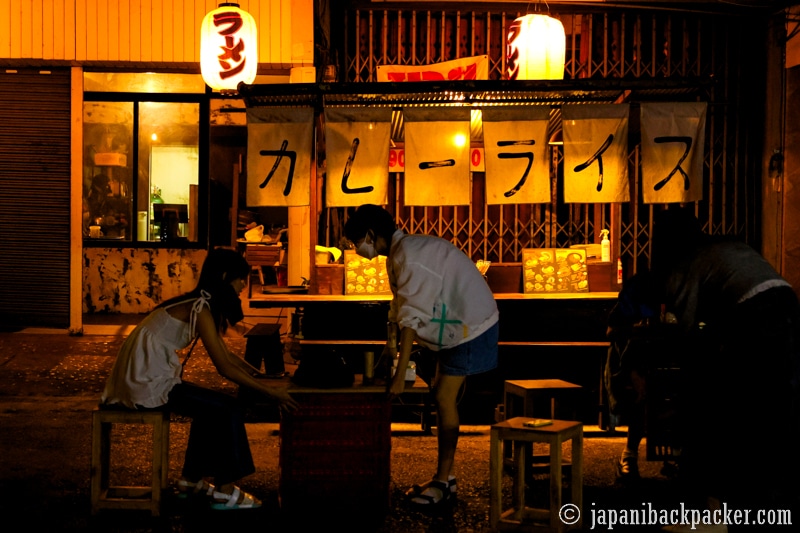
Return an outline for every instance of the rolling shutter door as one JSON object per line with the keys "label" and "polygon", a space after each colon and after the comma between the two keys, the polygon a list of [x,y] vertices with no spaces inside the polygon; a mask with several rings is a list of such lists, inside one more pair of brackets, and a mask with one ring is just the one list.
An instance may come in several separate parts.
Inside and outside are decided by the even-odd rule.
{"label": "rolling shutter door", "polygon": [[55,69],[45,72],[34,69],[19,69],[15,72],[0,71],[0,319],[5,325],[26,326],[69,327],[70,178],[70,69]]}

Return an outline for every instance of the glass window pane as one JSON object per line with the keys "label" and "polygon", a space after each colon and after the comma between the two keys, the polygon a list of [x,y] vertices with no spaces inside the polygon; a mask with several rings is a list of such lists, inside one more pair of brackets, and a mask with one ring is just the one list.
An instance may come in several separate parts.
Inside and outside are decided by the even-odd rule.
{"label": "glass window pane", "polygon": [[133,104],[129,102],[85,102],[84,107],[83,220],[84,236],[94,239],[132,240],[132,225],[133,183],[132,179],[133,151]]}
{"label": "glass window pane", "polygon": [[198,238],[199,127],[200,105],[196,103],[141,102],[139,108],[139,146],[138,163],[139,217],[145,217],[142,213],[146,210],[148,233],[146,239],[156,241],[177,242],[186,240],[196,242]]}

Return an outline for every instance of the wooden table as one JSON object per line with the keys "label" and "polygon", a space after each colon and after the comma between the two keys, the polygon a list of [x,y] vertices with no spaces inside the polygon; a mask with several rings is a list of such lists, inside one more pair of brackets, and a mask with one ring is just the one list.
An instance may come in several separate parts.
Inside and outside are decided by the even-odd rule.
{"label": "wooden table", "polygon": [[[300,523],[311,517],[325,516],[329,523],[357,523],[361,520],[380,520],[389,509],[391,472],[391,403],[384,386],[364,386],[360,374],[353,387],[327,389],[302,387],[290,383],[289,390],[301,406],[296,412],[282,415],[280,425],[280,472],[279,495],[282,509]],[[413,384],[408,391],[425,384]]]}

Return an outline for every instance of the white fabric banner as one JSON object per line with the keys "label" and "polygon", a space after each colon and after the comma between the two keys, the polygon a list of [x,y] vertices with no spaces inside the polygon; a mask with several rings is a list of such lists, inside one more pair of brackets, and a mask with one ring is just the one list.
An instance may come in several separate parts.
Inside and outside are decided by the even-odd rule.
{"label": "white fabric banner", "polygon": [[642,183],[643,201],[647,204],[658,203],[693,202],[703,200],[703,162],[707,103],[703,102],[641,104]]}
{"label": "white fabric banner", "polygon": [[550,113],[549,106],[530,106],[526,107],[496,107],[483,109],[483,124],[486,178],[486,204],[503,204],[546,203],[550,201],[550,162],[547,156],[548,140],[547,135]]}
{"label": "white fabric banner", "polygon": [[564,202],[569,203],[595,203],[628,202],[630,195],[628,176],[628,134],[629,104],[570,104],[562,106],[562,121],[564,145]]}
{"label": "white fabric banner", "polygon": [[408,108],[403,111],[405,126],[405,170],[404,203],[410,206],[470,205],[470,108],[439,108]]}
{"label": "white fabric banner", "polygon": [[310,205],[310,197],[312,153],[314,136],[314,110],[310,108],[248,108],[247,112],[248,134],[247,179],[246,197],[248,206],[301,206]]}
{"label": "white fabric banner", "polygon": [[391,118],[392,110],[388,108],[333,108],[325,110],[325,137],[327,162],[325,196],[325,207],[339,207],[358,206],[366,203],[385,205],[388,201],[388,168],[391,128]]}
{"label": "white fabric banner", "polygon": [[377,65],[377,82],[406,82],[429,81],[460,80],[488,80],[488,55],[482,55],[453,60],[429,65]]}

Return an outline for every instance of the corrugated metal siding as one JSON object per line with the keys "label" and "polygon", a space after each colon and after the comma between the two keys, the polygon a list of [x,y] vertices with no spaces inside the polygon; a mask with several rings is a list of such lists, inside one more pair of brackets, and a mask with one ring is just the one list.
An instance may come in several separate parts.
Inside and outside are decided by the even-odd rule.
{"label": "corrugated metal siding", "polygon": [[0,320],[6,324],[68,327],[70,255],[70,73],[68,69],[53,69],[48,75],[36,71],[0,72]]}

